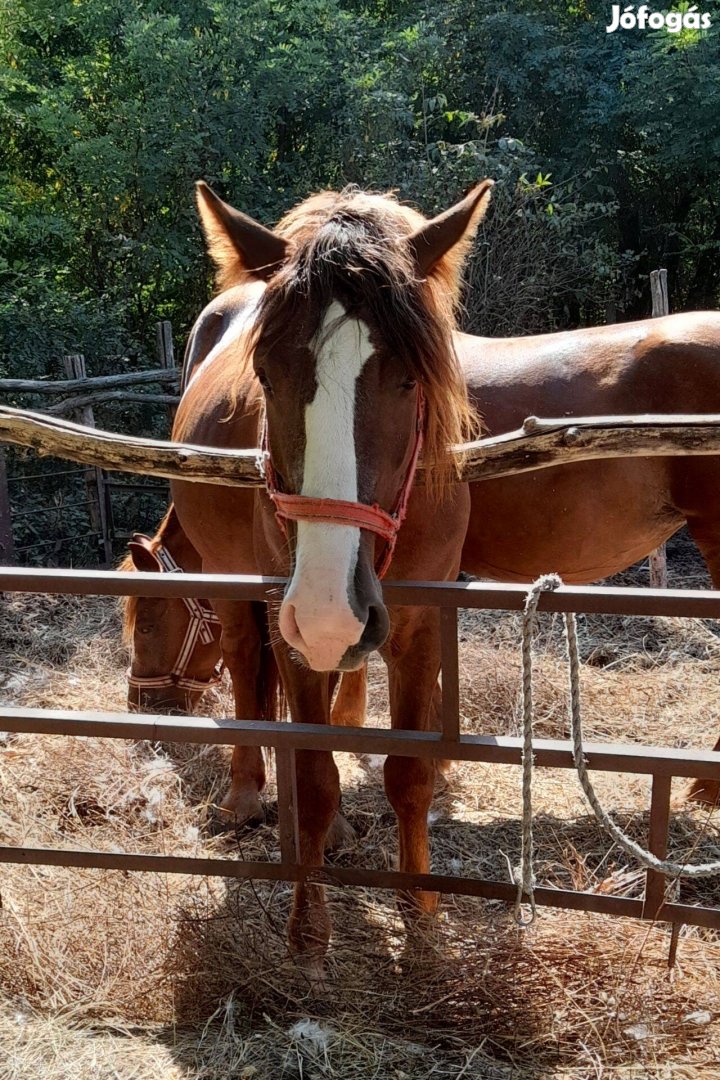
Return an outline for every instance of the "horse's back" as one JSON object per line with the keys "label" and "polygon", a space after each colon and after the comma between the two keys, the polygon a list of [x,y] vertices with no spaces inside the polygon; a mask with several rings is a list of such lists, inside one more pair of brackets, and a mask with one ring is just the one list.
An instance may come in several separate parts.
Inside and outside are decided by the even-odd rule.
{"label": "horse's back", "polygon": [[519,427],[529,414],[551,416],[612,415],[646,412],[699,412],[720,411],[720,312],[694,312],[659,318],[528,337],[491,339],[459,334],[456,342],[471,396],[492,435]]}
{"label": "horse's back", "polygon": [[[253,312],[260,290],[237,286],[220,295],[206,307],[193,328],[185,362],[184,389],[173,429],[173,439],[189,443],[227,449],[253,448],[257,445],[260,390],[244,348],[244,336],[250,327]],[[239,573],[254,573],[256,568],[252,552],[254,489],[172,481],[172,493],[177,512],[185,531],[203,557],[203,565],[207,571],[231,569]]]}
{"label": "horse's back", "polygon": [[[644,556],[708,503],[709,493],[720,485],[720,458],[635,458],[581,462],[472,485],[473,507],[462,567],[481,575],[523,581],[545,571],[557,570],[570,581],[592,581],[618,571]],[[458,349],[467,376],[470,393],[490,433],[497,434],[520,427],[526,416],[567,417],[589,415],[720,412],[720,313],[701,312],[533,337],[492,340],[458,335]]]}

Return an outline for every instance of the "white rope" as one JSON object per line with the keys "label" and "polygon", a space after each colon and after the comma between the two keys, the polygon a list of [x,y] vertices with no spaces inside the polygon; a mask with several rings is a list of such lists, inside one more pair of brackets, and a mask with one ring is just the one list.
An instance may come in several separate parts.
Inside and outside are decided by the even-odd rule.
{"label": "white rope", "polygon": [[[540,595],[546,591],[553,591],[563,584],[558,574],[539,577],[528,590],[523,614],[522,631],[522,708],[523,730],[522,771],[522,819],[521,864],[513,873],[518,889],[514,913],[519,926],[529,926],[535,916],[533,857],[533,822],[532,799],[533,753],[532,644]],[[720,861],[692,865],[659,858],[634,841],[615,823],[602,806],[590,781],[583,745],[578,641],[575,614],[564,612],[566,655],[569,663],[570,721],[573,757],[581,787],[598,821],[626,853],[647,868],[672,877],[684,876],[695,878],[720,875]],[[525,897],[530,907],[529,919],[523,919],[522,904]]]}

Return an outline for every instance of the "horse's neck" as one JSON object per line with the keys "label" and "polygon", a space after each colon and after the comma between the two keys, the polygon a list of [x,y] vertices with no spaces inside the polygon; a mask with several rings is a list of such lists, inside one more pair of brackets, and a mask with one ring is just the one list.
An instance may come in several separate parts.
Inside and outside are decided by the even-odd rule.
{"label": "horse's neck", "polygon": [[202,561],[200,555],[177,524],[174,528],[158,535],[157,540],[170,554],[182,571],[189,573],[197,573],[202,571]]}

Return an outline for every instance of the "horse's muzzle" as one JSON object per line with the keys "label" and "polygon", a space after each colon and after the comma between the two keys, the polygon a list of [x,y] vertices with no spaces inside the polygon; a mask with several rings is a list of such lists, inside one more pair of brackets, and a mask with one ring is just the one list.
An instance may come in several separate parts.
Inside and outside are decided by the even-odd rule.
{"label": "horse's muzzle", "polygon": [[317,671],[350,671],[361,667],[370,653],[384,644],[389,632],[389,616],[383,604],[370,604],[364,625],[350,610],[347,627],[338,622],[336,613],[334,619],[324,618],[322,612],[318,612],[316,618],[304,619],[299,623],[294,605],[286,601],[281,608],[279,624],[282,635],[310,669]]}
{"label": "horse's muzzle", "polygon": [[199,693],[194,694],[178,687],[165,687],[154,690],[131,687],[128,696],[128,712],[155,715],[188,715],[192,712],[194,704],[201,697]]}

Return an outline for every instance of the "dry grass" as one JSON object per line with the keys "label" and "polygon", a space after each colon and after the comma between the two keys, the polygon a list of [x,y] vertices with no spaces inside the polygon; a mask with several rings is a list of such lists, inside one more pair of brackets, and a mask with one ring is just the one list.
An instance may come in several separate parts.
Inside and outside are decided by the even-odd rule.
{"label": "dry grass", "polygon": [[[288,955],[283,935],[291,897],[289,886],[155,875],[8,866],[0,871],[0,1080],[227,1080],[231,1078],[504,1078],[720,1078],[720,942],[710,931],[684,930],[675,973],[667,973],[668,930],[605,917],[542,910],[531,930],[517,931],[504,904],[448,897],[437,922],[410,941],[388,892],[330,890],[335,925],[325,994],[313,994]],[[225,784],[228,756],[224,749],[126,744],[109,740],[22,736],[0,743],[0,842],[255,858],[277,858],[273,778],[267,788],[267,823],[233,838],[210,835],[210,808]],[[586,620],[582,622],[583,681],[588,738],[711,746],[720,728],[720,666],[713,628],[674,620]],[[125,662],[114,601],[15,597],[0,608],[5,678],[0,673],[0,701],[49,706],[123,708]],[[432,810],[433,865],[438,871],[506,877],[518,851],[518,773],[513,768],[461,765]],[[597,828],[571,775],[542,770],[536,792],[538,876],[544,882],[638,896],[643,879]],[[517,730],[518,629],[515,617],[472,614],[462,621],[463,712],[465,729],[505,732]],[[333,857],[343,865],[392,866],[396,847],[393,816],[383,794],[379,760],[342,756],[343,809],[359,836],[357,845]],[[565,680],[559,619],[545,619],[538,644],[538,735],[564,735]],[[679,785],[672,831],[672,852],[718,859],[720,840],[714,817],[684,803]],[[646,838],[647,782],[640,777],[596,777],[600,794],[635,837]],[[720,885],[707,881],[681,887],[683,900],[720,903]],[[681,548],[671,562],[686,584],[699,584],[698,566]],[[372,718],[379,722],[385,699],[382,672],[374,668],[371,696]],[[217,714],[230,710],[226,689],[205,706]]]}

